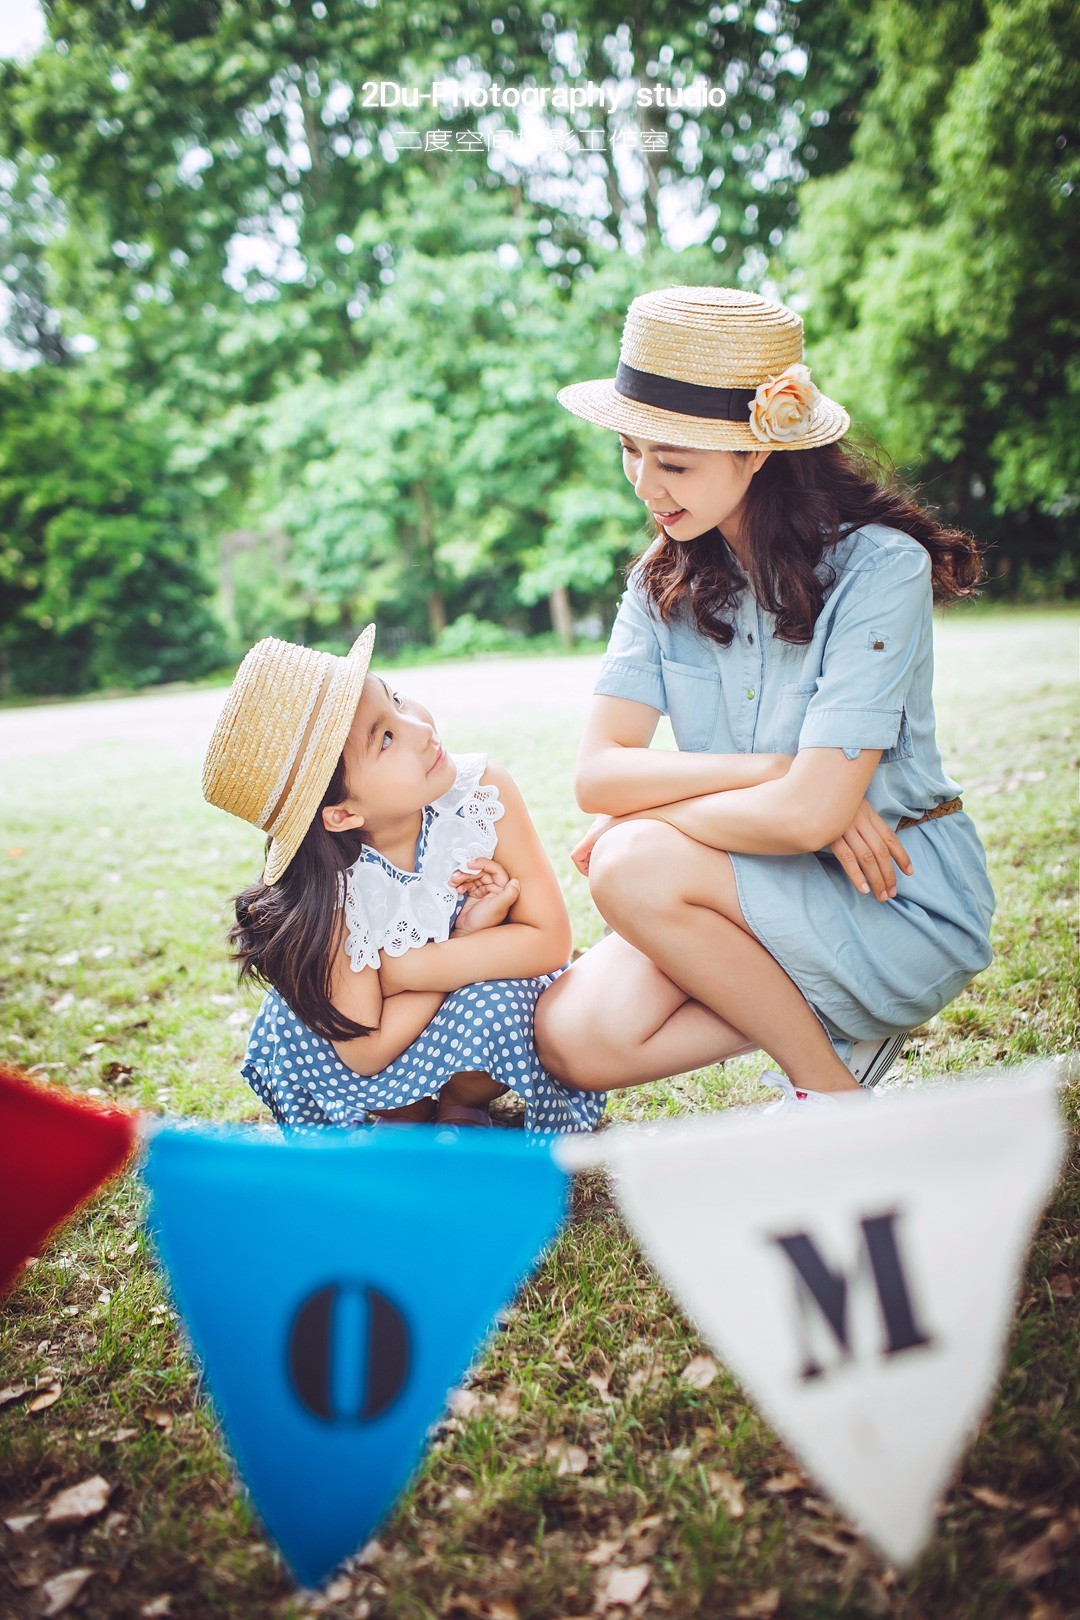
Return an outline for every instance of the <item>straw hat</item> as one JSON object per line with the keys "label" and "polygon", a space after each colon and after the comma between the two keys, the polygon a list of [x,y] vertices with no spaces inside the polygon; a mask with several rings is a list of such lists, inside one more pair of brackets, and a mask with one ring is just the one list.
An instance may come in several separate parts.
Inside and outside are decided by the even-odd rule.
{"label": "straw hat", "polygon": [[561,389],[556,397],[567,410],[591,422],[657,442],[700,449],[805,449],[827,444],[841,437],[851,425],[847,411],[817,390],[802,359],[802,320],[784,305],[746,290],[714,287],[672,287],[639,296],[630,304],[623,330],[619,364],[615,378],[577,383]]}
{"label": "straw hat", "polygon": [[319,807],[337,765],[361,695],[376,637],[373,623],[362,632],[345,658],[267,637],[249,651],[238,670],[209,744],[202,775],[203,795],[209,802],[271,834],[262,880],[270,886],[278,880],[291,862]]}

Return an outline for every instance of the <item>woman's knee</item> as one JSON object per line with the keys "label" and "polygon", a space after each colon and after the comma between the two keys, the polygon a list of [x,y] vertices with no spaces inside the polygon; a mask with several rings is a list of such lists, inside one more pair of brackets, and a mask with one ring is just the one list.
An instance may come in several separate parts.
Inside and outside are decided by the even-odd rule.
{"label": "woman's knee", "polygon": [[572,999],[555,998],[549,990],[537,1003],[534,1024],[534,1033],[537,1055],[542,1066],[557,1080],[580,1089],[603,1090],[605,1086],[601,1078],[590,1074],[589,1054],[595,1049],[595,1033],[589,1026],[591,1021],[586,1008],[574,1006]]}
{"label": "woman's knee", "polygon": [[690,865],[702,852],[701,846],[678,830],[660,821],[645,820],[622,823],[603,834],[591,853],[589,873],[591,894],[603,916],[628,911],[633,915],[654,915],[682,902],[691,877]]}

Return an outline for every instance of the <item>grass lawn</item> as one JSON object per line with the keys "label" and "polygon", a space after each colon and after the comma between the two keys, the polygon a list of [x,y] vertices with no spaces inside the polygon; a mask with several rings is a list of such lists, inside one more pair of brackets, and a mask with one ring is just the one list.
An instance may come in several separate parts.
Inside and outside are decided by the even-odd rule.
{"label": "grass lawn", "polygon": [[[1080,1347],[1073,1292],[1080,1274],[1080,1180],[1072,1166],[1044,1218],[1023,1281],[1006,1368],[991,1410],[942,1506],[936,1539],[911,1575],[893,1573],[824,1501],[724,1371],[702,1390],[679,1376],[704,1347],[650,1270],[617,1214],[599,1171],[578,1178],[570,1224],[475,1370],[412,1488],[363,1560],[318,1598],[295,1593],[233,1478],[140,1229],[141,1189],[131,1177],[70,1224],[0,1306],[0,1386],[25,1382],[60,1391],[54,1403],[31,1412],[29,1397],[0,1406],[0,1520],[34,1513],[60,1488],[100,1472],[114,1488],[107,1514],[83,1530],[0,1529],[0,1616],[41,1614],[40,1582],[76,1565],[94,1570],[74,1612],[85,1617],[374,1617],[545,1620],[602,1612],[611,1568],[647,1564],[651,1581],[626,1616],[863,1617],[1064,1620],[1080,1605],[1080,1444],[1076,1392]],[[161,743],[102,742],[0,762],[1,1055],[60,1083],[134,1107],[235,1122],[266,1117],[236,1073],[255,999],[236,991],[222,945],[230,897],[257,869],[259,836],[202,804],[196,756]],[[1016,611],[952,615],[939,624],[937,703],[942,754],[984,836],[998,898],[994,965],[911,1041],[893,1086],[919,1086],[927,1077],[1077,1048],[1075,954],[1076,616]],[[564,854],[585,822],[571,804],[570,769],[594,662],[556,659],[428,666],[395,682],[429,700],[452,750],[485,747],[516,775],[563,881],[579,947],[597,940],[602,925]],[[620,1121],[711,1110],[754,1098],[762,1062],[749,1059],[614,1096],[609,1115]],[[453,1237],[446,1263],[468,1264],[467,1241]],[[1065,1103],[1075,1130],[1076,1085]]]}

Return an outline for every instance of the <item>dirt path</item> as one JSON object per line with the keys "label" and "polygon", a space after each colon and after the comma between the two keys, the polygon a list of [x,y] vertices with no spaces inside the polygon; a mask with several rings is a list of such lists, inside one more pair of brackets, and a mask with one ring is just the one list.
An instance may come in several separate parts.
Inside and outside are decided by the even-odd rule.
{"label": "dirt path", "polygon": [[[200,759],[225,698],[225,690],[158,691],[132,697],[40,705],[0,711],[0,762],[44,755],[70,755],[87,746],[105,742],[162,745],[184,760]],[[392,681],[427,705],[440,723],[457,729],[480,711],[500,720],[540,703],[580,730],[600,660],[596,656],[519,659],[485,658],[393,671]]]}

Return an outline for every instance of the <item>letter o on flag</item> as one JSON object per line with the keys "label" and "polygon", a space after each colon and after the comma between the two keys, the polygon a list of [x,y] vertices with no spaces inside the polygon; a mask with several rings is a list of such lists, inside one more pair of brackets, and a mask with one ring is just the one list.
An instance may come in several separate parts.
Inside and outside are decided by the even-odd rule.
{"label": "letter o on flag", "polygon": [[290,1387],[300,1404],[315,1417],[327,1423],[363,1423],[379,1417],[397,1400],[409,1374],[410,1336],[407,1321],[398,1306],[383,1293],[365,1283],[343,1281],[326,1284],[308,1295],[297,1308],[288,1331],[287,1370]]}

